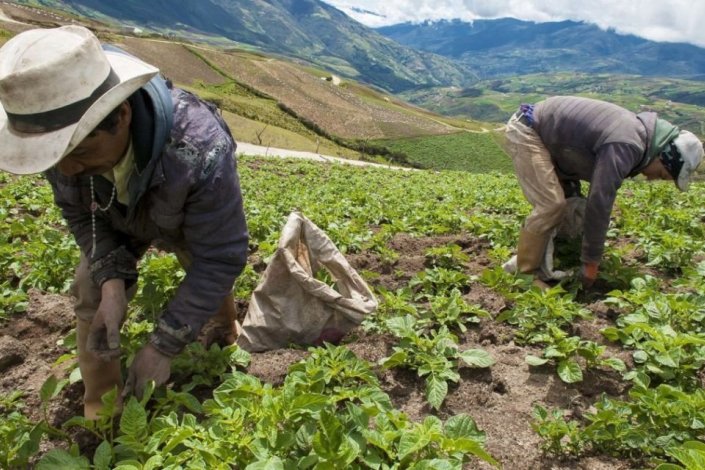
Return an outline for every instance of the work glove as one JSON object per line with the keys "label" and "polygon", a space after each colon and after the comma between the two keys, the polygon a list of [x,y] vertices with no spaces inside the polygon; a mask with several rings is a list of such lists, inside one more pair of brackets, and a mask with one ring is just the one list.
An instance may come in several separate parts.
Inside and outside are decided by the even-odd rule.
{"label": "work glove", "polygon": [[88,350],[104,361],[109,361],[119,357],[120,353],[120,329],[127,310],[127,298],[123,279],[112,279],[104,282],[101,288],[101,302],[89,327],[86,345]]}
{"label": "work glove", "polygon": [[591,288],[594,284],[597,278],[598,274],[598,263],[593,263],[589,262],[587,263],[583,263],[581,268],[580,275],[580,279],[582,288],[586,290]]}
{"label": "work glove", "polygon": [[156,349],[150,342],[137,353],[129,370],[128,375],[122,394],[123,399],[133,393],[138,399],[142,397],[145,387],[150,380],[154,381],[156,386],[166,383],[170,376],[171,364],[172,358]]}

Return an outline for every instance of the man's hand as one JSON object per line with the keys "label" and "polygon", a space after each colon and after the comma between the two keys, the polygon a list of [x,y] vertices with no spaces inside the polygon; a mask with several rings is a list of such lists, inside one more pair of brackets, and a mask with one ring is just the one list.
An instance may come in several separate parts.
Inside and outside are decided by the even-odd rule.
{"label": "man's hand", "polygon": [[123,399],[132,393],[140,399],[144,393],[144,388],[150,380],[154,381],[156,386],[163,385],[169,378],[172,358],[160,352],[152,344],[147,344],[137,353],[129,370],[127,379],[122,394]]}
{"label": "man's hand", "polygon": [[106,362],[116,358],[120,356],[120,328],[127,309],[127,301],[124,280],[120,279],[111,279],[104,282],[101,287],[101,302],[90,325],[87,340],[87,349]]}
{"label": "man's hand", "polygon": [[580,274],[580,278],[583,289],[590,289],[594,284],[597,278],[598,274],[598,263],[583,263]]}

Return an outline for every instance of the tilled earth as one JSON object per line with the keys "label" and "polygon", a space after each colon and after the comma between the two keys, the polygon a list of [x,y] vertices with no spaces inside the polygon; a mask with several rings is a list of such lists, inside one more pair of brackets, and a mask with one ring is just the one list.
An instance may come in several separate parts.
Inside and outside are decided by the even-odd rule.
{"label": "tilled earth", "polygon": [[[556,469],[615,470],[631,468],[629,462],[598,456],[576,460],[556,460],[543,455],[540,449],[540,439],[531,428],[533,406],[537,404],[547,407],[558,407],[578,416],[603,392],[616,396],[624,395],[626,384],[610,373],[587,374],[583,383],[570,385],[561,382],[553,367],[529,367],[523,359],[527,355],[541,352],[514,344],[512,328],[489,317],[460,336],[461,348],[484,348],[497,362],[489,369],[460,368],[461,382],[451,385],[445,402],[439,411],[433,411],[424,398],[424,382],[413,371],[401,370],[379,371],[381,384],[396,406],[417,421],[433,413],[444,420],[457,413],[468,413],[487,434],[487,450],[507,469]],[[41,419],[39,389],[50,374],[66,375],[61,369],[53,366],[57,358],[68,351],[58,343],[73,329],[72,301],[69,297],[32,291],[27,313],[15,316],[3,326],[0,336],[0,394],[4,395],[16,390],[25,392],[26,411],[33,419]],[[458,243],[473,259],[467,266],[467,274],[479,274],[490,264],[484,253],[488,248],[485,242],[456,236],[417,239],[399,235],[388,246],[401,255],[392,266],[387,265],[374,254],[366,253],[347,256],[355,269],[379,273],[379,277],[372,284],[394,289],[405,285],[414,274],[424,270],[425,252],[429,247]],[[271,384],[281,384],[290,365],[306,357],[307,351],[287,349],[253,354],[248,372]],[[395,343],[394,337],[367,333],[360,327],[347,334],[343,341],[357,356],[373,363],[389,355]],[[49,412],[50,420],[56,425],[81,412],[82,383],[67,386],[53,402]],[[469,302],[478,304],[495,316],[508,306],[503,297],[474,281],[466,297]],[[575,333],[592,340],[602,341],[599,329],[612,323],[610,313],[599,301],[589,306],[595,314],[596,319],[575,325]],[[84,442],[77,435],[78,442],[89,448],[96,443]],[[492,468],[482,462],[471,468]],[[43,452],[57,443],[45,442]],[[246,304],[239,307],[244,315]]]}

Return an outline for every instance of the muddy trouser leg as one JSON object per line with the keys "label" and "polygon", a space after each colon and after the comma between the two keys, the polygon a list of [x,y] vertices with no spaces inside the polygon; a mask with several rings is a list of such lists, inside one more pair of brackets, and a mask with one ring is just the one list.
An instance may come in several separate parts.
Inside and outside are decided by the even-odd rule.
{"label": "muddy trouser leg", "polygon": [[[214,316],[209,319],[202,329],[198,337],[198,341],[207,348],[216,343],[222,346],[234,344],[238,335],[237,316],[234,297],[230,292],[224,299],[219,309]],[[175,254],[182,267],[186,270],[191,263],[191,256],[187,251],[179,249],[174,249]]]}
{"label": "muddy trouser leg", "polygon": [[[103,361],[87,349],[86,344],[90,325],[100,304],[101,296],[100,288],[92,280],[89,270],[89,263],[86,257],[82,254],[76,271],[74,280],[71,290],[76,299],[74,309],[77,319],[77,329],[76,327],[79,366],[85,388],[84,397],[84,416],[89,419],[96,419],[98,411],[102,408],[101,396],[117,386],[118,392],[118,410],[121,406],[120,395],[123,384],[120,361],[119,357],[109,361]],[[136,284],[127,291],[128,300],[134,296],[136,289]]]}
{"label": "muddy trouser leg", "polygon": [[533,208],[523,225],[520,233],[517,251],[517,267],[520,272],[533,274],[540,267],[553,229],[558,226],[564,215],[566,204],[564,192],[556,173],[549,152],[536,132],[513,116],[507,123],[505,149],[512,158],[516,174],[524,195]]}

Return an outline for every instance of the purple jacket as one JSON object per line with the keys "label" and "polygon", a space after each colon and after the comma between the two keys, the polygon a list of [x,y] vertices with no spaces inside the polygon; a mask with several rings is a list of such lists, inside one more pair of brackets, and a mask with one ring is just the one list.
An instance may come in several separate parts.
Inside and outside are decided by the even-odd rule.
{"label": "purple jacket", "polygon": [[[52,186],[56,203],[60,208],[81,250],[91,261],[91,275],[98,286],[110,278],[122,278],[131,286],[137,279],[136,261],[150,245],[188,253],[191,263],[175,295],[168,304],[160,322],[169,334],[178,333],[169,343],[173,353],[195,338],[208,319],[216,313],[226,295],[231,293],[234,281],[247,263],[248,235],[234,154],[235,143],[226,125],[215,108],[187,92],[170,86],[158,76],[129,98],[132,109],[131,133],[135,152],[135,167],[128,185],[130,203],[127,207],[115,201],[107,212],[96,211],[96,252],[92,254],[91,194],[89,177],[65,177],[54,167],[45,173]],[[110,201],[113,184],[101,176],[94,176],[95,200],[103,207]]]}

